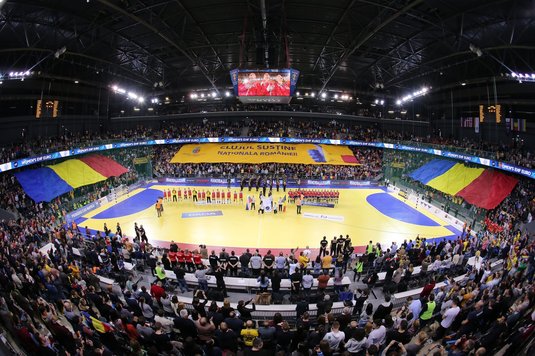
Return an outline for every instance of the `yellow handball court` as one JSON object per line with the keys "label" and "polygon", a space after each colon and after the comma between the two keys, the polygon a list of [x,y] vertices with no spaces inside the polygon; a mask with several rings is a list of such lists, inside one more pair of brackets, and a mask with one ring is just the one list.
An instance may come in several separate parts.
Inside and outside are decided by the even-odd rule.
{"label": "yellow handball court", "polygon": [[[190,187],[155,184],[136,189],[116,200],[87,213],[76,220],[79,227],[97,231],[103,231],[104,222],[113,232],[117,223],[121,225],[123,234],[131,238],[134,234],[134,224],[143,225],[150,243],[157,246],[167,247],[170,242],[174,241],[184,248],[196,249],[200,244],[215,248],[224,247],[238,251],[245,248],[267,250],[287,249],[308,246],[315,251],[324,235],[330,241],[334,236],[349,235],[354,246],[363,248],[370,240],[390,245],[393,241],[414,240],[418,235],[429,240],[440,238],[453,238],[459,235],[460,231],[447,222],[384,188],[340,189],[338,202],[304,201],[301,214],[297,214],[296,204],[290,200],[288,193],[296,189],[273,191],[273,205],[262,212],[257,211],[262,205],[259,195],[262,191],[244,189],[241,202],[238,188],[206,187]],[[164,197],[164,192],[181,190],[180,196],[175,202],[172,197],[163,199],[163,211],[159,218],[156,209],[157,200]],[[208,203],[201,196],[209,191],[225,192],[225,198]],[[198,201],[194,202],[193,197],[184,199],[184,194],[187,190],[196,191]],[[248,204],[254,195],[255,209]],[[230,202],[225,201],[228,190],[231,194]],[[279,211],[279,203],[282,199],[284,207]]]}

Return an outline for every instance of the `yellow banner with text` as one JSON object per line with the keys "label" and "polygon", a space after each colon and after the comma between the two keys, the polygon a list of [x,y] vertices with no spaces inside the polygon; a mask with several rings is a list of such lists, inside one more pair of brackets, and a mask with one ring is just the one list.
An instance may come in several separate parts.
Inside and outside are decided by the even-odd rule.
{"label": "yellow banner with text", "polygon": [[315,164],[318,165],[359,165],[359,163],[350,149],[346,146],[341,146],[317,144],[296,144],[274,143],[207,143],[203,144],[187,144],[181,147],[171,160],[170,163],[259,163]]}

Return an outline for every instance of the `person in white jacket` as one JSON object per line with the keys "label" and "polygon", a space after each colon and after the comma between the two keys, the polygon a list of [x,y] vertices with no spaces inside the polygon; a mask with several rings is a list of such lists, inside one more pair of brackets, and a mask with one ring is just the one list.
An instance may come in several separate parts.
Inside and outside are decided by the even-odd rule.
{"label": "person in white jacket", "polygon": [[340,343],[344,341],[345,339],[345,334],[344,332],[339,330],[340,326],[339,322],[337,321],[336,320],[333,324],[331,328],[331,332],[327,333],[322,340],[326,340],[329,344],[331,350],[335,351],[339,350]]}

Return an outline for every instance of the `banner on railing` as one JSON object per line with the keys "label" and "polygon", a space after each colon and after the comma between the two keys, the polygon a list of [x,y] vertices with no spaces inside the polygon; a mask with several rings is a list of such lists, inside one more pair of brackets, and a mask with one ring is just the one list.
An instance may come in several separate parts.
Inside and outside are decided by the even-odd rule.
{"label": "banner on railing", "polygon": [[[289,189],[301,188],[318,189],[336,189],[363,188],[378,187],[380,183],[369,181],[341,180],[324,180],[302,179],[303,180],[288,179],[286,186]],[[230,183],[226,178],[171,178],[159,178],[158,183],[172,184],[182,186],[218,186],[225,187],[229,185],[232,187],[240,187],[241,180],[237,178],[230,179]],[[283,185],[278,185],[281,190]],[[247,187],[248,180],[245,185]]]}
{"label": "banner on railing", "polygon": [[66,215],[66,220],[67,224],[69,224],[76,219],[81,217],[85,214],[100,207],[101,203],[99,199],[82,207]]}
{"label": "banner on railing", "polygon": [[491,159],[429,147],[424,147],[393,143],[359,141],[353,140],[316,139],[273,137],[205,137],[201,138],[181,138],[148,140],[132,142],[127,142],[111,143],[103,145],[62,151],[34,157],[21,159],[1,164],[0,165],[0,172],[4,172],[42,162],[55,160],[67,157],[84,154],[92,152],[133,147],[176,144],[222,143],[236,143],[240,142],[244,143],[248,142],[253,143],[305,143],[323,145],[335,145],[366,147],[370,147],[403,151],[426,153],[432,155],[460,160],[498,169],[535,179],[535,169],[527,168]]}

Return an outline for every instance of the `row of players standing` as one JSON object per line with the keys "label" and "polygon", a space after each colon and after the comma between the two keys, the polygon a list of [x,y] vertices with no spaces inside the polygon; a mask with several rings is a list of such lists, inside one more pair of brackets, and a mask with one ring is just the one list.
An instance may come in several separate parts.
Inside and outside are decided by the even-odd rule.
{"label": "row of players standing", "polygon": [[329,243],[325,235],[320,242],[320,250],[315,262],[315,266],[319,264],[324,268],[327,266],[332,265],[339,269],[343,273],[345,274],[350,263],[351,259],[355,257],[354,250],[351,239],[349,235],[344,236],[342,235],[334,236],[330,242],[330,249],[326,249]]}
{"label": "row of players standing", "polygon": [[[222,188],[209,189],[197,191],[195,188],[193,189],[189,187],[182,190],[179,188],[168,189],[163,191],[163,201],[168,202],[178,202],[182,200],[192,200],[193,202],[204,201],[207,203],[214,203],[229,204],[233,202],[235,203],[244,201],[243,188],[238,191],[228,188],[226,191]],[[294,202],[297,197],[304,199],[320,201],[326,200],[337,203],[340,195],[339,191],[335,190],[320,190],[297,190],[288,192],[290,201]],[[269,192],[267,192],[267,185],[264,185],[260,196],[272,196],[272,188],[270,185]],[[284,187],[284,192],[286,191],[286,187]]]}
{"label": "row of players standing", "polygon": [[163,199],[168,202],[177,202],[183,200],[192,200],[193,202],[197,202],[201,201],[210,204],[218,203],[219,204],[230,204],[244,201],[243,192],[229,189],[226,192],[224,188],[218,189],[209,189],[197,191],[196,188],[192,189],[189,187],[182,190],[176,188],[164,190],[163,195]]}
{"label": "row of players standing", "polygon": [[[246,177],[242,177],[240,181],[240,191],[244,191],[243,190],[246,186],[250,192],[254,186],[258,192],[261,187],[263,191],[263,195],[265,195],[268,188],[270,192],[275,188],[277,192],[282,188],[283,191],[286,192],[287,183],[286,178],[271,177],[253,176]],[[230,187],[230,179],[228,179],[227,182]]]}
{"label": "row of players standing", "polygon": [[339,254],[349,250],[353,253],[353,248],[351,239],[348,234],[344,239],[344,235],[340,235],[339,237],[335,236],[333,238],[330,242],[330,250],[327,250],[327,246],[329,245],[329,241],[325,235],[320,242],[320,251],[319,253],[320,257],[326,256],[330,252],[330,256],[336,256]]}

